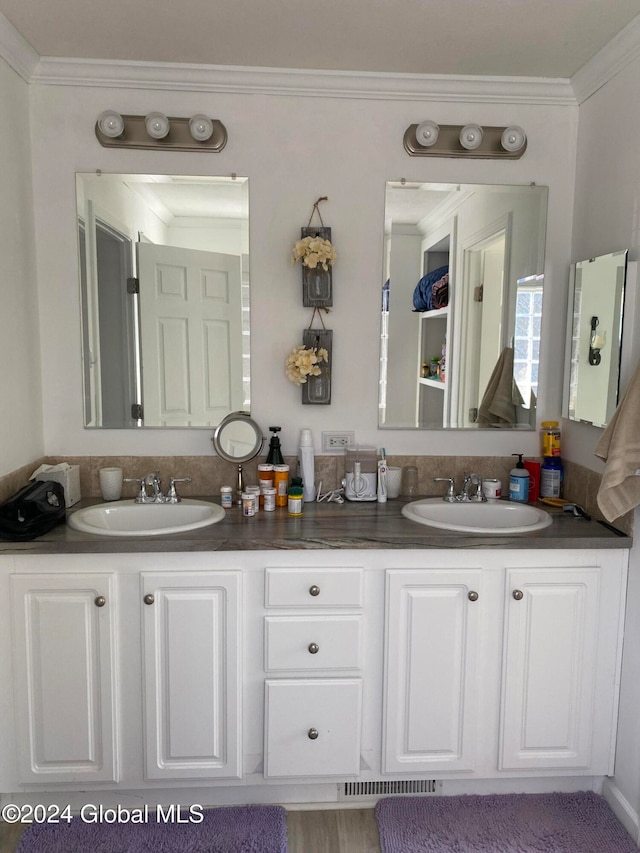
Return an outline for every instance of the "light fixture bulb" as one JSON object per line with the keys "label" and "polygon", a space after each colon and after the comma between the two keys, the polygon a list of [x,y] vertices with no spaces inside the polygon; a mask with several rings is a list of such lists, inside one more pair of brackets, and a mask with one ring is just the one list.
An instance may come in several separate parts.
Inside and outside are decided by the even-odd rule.
{"label": "light fixture bulb", "polygon": [[526,141],[526,135],[524,130],[518,126],[508,126],[503,132],[501,138],[501,144],[504,149],[509,152],[517,152],[523,147]]}
{"label": "light fixture bulb", "polygon": [[438,124],[430,120],[426,120],[418,125],[416,129],[416,140],[421,146],[430,147],[436,143],[438,139],[440,130]]}
{"label": "light fixture bulb", "polygon": [[115,111],[111,110],[105,110],[98,116],[97,123],[100,132],[107,137],[114,138],[121,136],[124,130],[124,121],[121,115]]}
{"label": "light fixture bulb", "polygon": [[209,140],[213,133],[213,123],[210,118],[203,114],[196,114],[189,119],[189,129],[192,137],[197,141],[203,142]]}
{"label": "light fixture bulb", "polygon": [[472,150],[478,148],[482,142],[483,136],[483,128],[476,124],[468,124],[461,129],[459,137],[460,144],[467,150]]}
{"label": "light fixture bulb", "polygon": [[155,139],[163,139],[168,135],[170,128],[170,123],[168,117],[159,112],[150,112],[145,118],[145,124],[148,135]]}

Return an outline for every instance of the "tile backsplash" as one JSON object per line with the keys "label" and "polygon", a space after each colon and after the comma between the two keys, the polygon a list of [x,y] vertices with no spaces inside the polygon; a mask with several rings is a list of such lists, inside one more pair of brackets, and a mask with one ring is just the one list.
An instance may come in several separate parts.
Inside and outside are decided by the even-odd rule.
{"label": "tile backsplash", "polygon": [[[100,498],[98,471],[104,467],[121,467],[125,477],[140,477],[154,471],[159,471],[165,489],[170,477],[191,477],[192,483],[181,483],[178,490],[182,496],[218,496],[221,485],[235,485],[237,474],[236,466],[217,457],[190,456],[148,457],[85,456],[81,457],[43,457],[0,478],[0,502],[4,501],[28,481],[29,476],[40,464],[64,462],[80,465],[82,498]],[[459,488],[464,472],[473,472],[482,477],[497,477],[503,482],[503,494],[508,494],[509,472],[515,463],[512,457],[442,456],[388,456],[388,465],[401,467],[412,465],[418,469],[418,490],[421,495],[445,494],[446,483],[433,483],[434,477],[454,477]],[[603,518],[595,501],[602,475],[574,463],[565,462],[564,497],[579,504],[595,518]],[[339,487],[345,472],[345,455],[315,456],[315,483],[322,482],[322,491]],[[243,465],[246,484],[257,482],[257,464],[265,459],[258,457]],[[633,532],[633,511],[615,521],[615,526],[629,534]],[[123,486],[123,497],[134,497],[137,492],[137,484],[131,483]],[[295,475],[297,463],[296,457],[284,457]]]}

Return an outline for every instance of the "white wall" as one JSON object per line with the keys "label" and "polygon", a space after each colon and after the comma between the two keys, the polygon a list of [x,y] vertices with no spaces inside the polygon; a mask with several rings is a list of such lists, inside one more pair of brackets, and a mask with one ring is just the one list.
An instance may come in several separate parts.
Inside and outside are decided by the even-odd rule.
{"label": "white wall", "polygon": [[[628,248],[630,261],[638,261],[640,246],[640,152],[637,141],[640,136],[640,106],[637,95],[640,72],[640,58],[637,58],[580,106],[576,188],[572,259],[576,261]],[[635,826],[636,834],[639,829],[640,799],[640,650],[640,545],[635,544],[631,553],[624,646],[621,698],[614,787],[623,811]],[[563,455],[595,470],[602,470],[602,464],[592,454],[603,430],[563,420]],[[640,511],[636,510],[635,529],[640,531]],[[640,327],[636,322],[632,337],[640,335]]]}
{"label": "white wall", "polygon": [[[35,277],[34,236],[29,131],[28,85],[0,59],[0,150],[2,154],[2,191],[0,195],[0,256],[3,260],[0,278],[0,396],[3,414],[0,420],[0,476],[34,460],[43,453],[42,415],[37,295]],[[50,379],[57,388],[64,379],[64,374],[51,374]],[[54,338],[50,345],[58,346]]]}
{"label": "white wall", "polygon": [[[74,172],[91,170],[191,174],[238,174],[249,177],[252,304],[252,413],[260,425],[281,424],[284,451],[293,451],[301,426],[312,426],[318,450],[321,429],[354,429],[358,442],[386,447],[389,453],[439,452],[443,454],[537,452],[538,440],[534,433],[506,438],[504,434],[387,432],[377,430],[379,309],[382,268],[385,181],[395,179],[527,184],[531,181],[550,186],[547,252],[549,299],[545,301],[545,334],[552,347],[543,379],[547,389],[539,411],[544,418],[559,414],[560,382],[557,367],[563,353],[566,287],[573,188],[576,107],[561,105],[435,102],[417,100],[255,94],[220,94],[42,85],[31,85],[38,266],[42,323],[46,452],[53,454],[209,454],[209,431],[116,432],[88,431],[82,429],[80,342],[74,207]],[[291,347],[299,343],[311,313],[301,307],[301,271],[290,264],[290,251],[302,225],[306,225],[314,201],[323,194],[330,200],[321,207],[325,223],[332,227],[338,258],[334,271],[334,306],[328,321],[334,332],[332,405],[302,408],[299,389],[286,379],[282,363]],[[229,142],[221,154],[132,151],[100,148],[94,134],[95,116],[108,106],[125,113],[142,114],[154,108],[176,116],[202,111],[221,119],[229,131]],[[407,125],[428,115],[443,123],[522,124],[529,134],[528,151],[520,161],[481,161],[407,157],[401,141]],[[57,387],[53,380],[64,371],[65,387]]]}

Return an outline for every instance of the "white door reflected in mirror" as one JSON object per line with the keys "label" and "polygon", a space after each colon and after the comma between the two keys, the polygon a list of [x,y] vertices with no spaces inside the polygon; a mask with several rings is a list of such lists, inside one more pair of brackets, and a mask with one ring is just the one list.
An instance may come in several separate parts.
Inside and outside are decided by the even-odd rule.
{"label": "white door reflected in mirror", "polygon": [[85,427],[99,428],[174,427],[214,428],[228,413],[250,409],[250,370],[248,178],[234,177],[86,173],[76,175],[82,317],[82,342]]}

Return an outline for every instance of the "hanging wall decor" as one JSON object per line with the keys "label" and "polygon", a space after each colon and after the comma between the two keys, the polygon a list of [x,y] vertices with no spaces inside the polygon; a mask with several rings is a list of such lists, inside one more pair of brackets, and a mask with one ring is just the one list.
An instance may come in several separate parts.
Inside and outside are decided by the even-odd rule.
{"label": "hanging wall decor", "polygon": [[[329,313],[329,308],[332,304],[332,266],[336,258],[336,253],[331,243],[331,229],[324,226],[319,210],[319,202],[326,201],[328,197],[320,197],[314,204],[308,226],[301,229],[301,239],[295,243],[292,255],[292,264],[301,259],[303,274],[303,307],[313,307],[313,312],[309,326],[303,333],[303,344],[293,348],[286,360],[285,366],[287,377],[293,382],[301,386],[303,404],[329,404],[331,400],[331,371],[332,331],[325,327],[321,312]],[[311,223],[316,213],[320,221],[320,226],[314,228]],[[312,328],[316,317],[320,320],[321,328]]]}
{"label": "hanging wall decor", "polygon": [[[331,242],[331,228],[325,227],[319,209],[319,203],[328,200],[327,197],[320,197],[313,205],[312,213],[307,227],[301,228],[301,239],[295,243],[292,255],[292,263],[301,260],[302,268],[303,307],[324,308],[332,307],[332,266],[336,258],[336,253]],[[313,217],[316,213],[320,222],[320,226],[312,226]]]}

